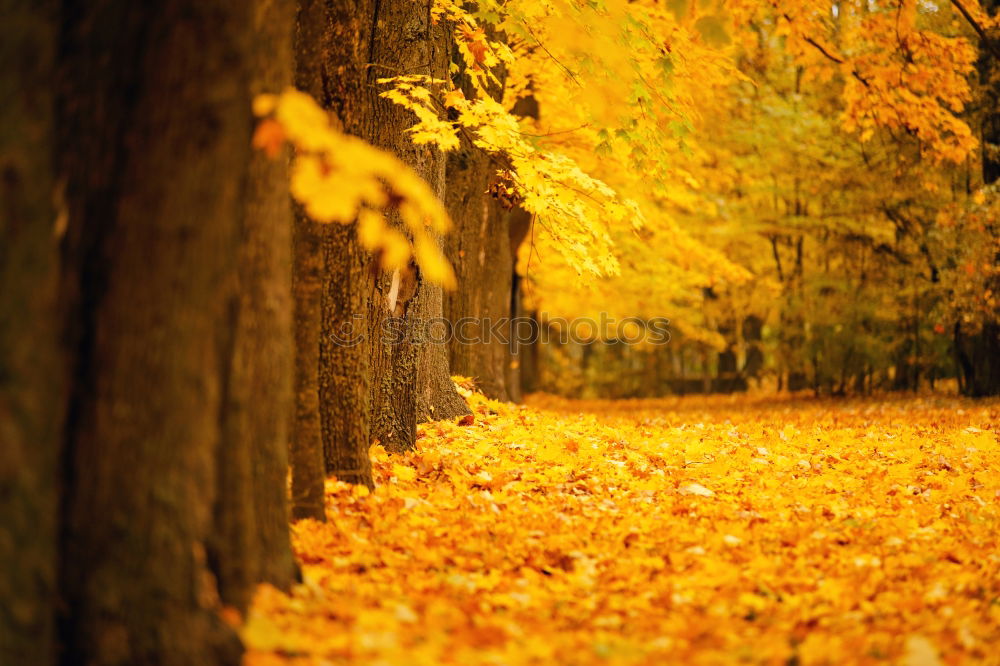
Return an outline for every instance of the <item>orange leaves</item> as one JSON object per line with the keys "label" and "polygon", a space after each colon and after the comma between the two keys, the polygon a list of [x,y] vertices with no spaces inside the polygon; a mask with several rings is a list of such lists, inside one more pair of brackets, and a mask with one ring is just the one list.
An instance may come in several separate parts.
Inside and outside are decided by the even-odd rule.
{"label": "orange leaves", "polygon": [[[434,237],[449,230],[450,221],[442,203],[423,179],[399,159],[335,128],[328,113],[308,95],[294,89],[288,89],[279,95],[259,95],[254,101],[254,114],[261,118],[253,136],[253,146],[276,158],[286,138],[295,147],[295,154],[290,173],[290,192],[312,219],[324,223],[358,224],[358,239],[364,248],[379,258],[384,270],[399,271],[415,260],[429,282],[453,289],[456,285],[454,274]],[[389,224],[383,215],[397,213],[402,225]]]}
{"label": "orange leaves", "polygon": [[833,71],[840,71],[845,83],[842,95],[844,104],[843,125],[850,132],[858,131],[863,141],[870,140],[878,129],[911,132],[928,145],[928,152],[937,160],[960,164],[976,146],[976,140],[965,120],[956,116],[972,98],[969,80],[977,50],[970,41],[921,19],[916,0],[900,0],[879,11],[870,11],[868,3],[842,3],[832,16],[829,5],[809,0],[782,0],[774,3],[756,5],[750,12],[775,12],[779,18],[779,33],[788,37],[788,51],[817,78],[828,79]]}
{"label": "orange leaves", "polygon": [[458,33],[465,39],[466,47],[472,55],[476,66],[481,66],[487,63],[487,55],[490,50],[490,46],[487,42],[485,32],[480,26],[474,29],[467,26],[461,26]]}
{"label": "orange leaves", "polygon": [[264,151],[267,156],[272,159],[276,158],[280,153],[286,139],[286,136],[281,124],[272,118],[266,118],[260,122],[255,130],[252,140],[253,147]]}
{"label": "orange leaves", "polygon": [[526,409],[468,394],[476,419],[469,425],[445,422],[424,424],[418,450],[397,457],[372,449],[377,488],[370,494],[333,480],[327,485],[329,523],[300,522],[293,535],[306,580],[288,597],[266,586],[260,591],[244,632],[250,664],[546,664],[761,663],[868,663],[867,658],[907,664],[957,663],[989,660],[1000,637],[1000,577],[994,543],[1000,524],[997,432],[1000,404],[914,399],[880,403],[832,402],[759,402],[746,398],[583,403],[541,398]]}

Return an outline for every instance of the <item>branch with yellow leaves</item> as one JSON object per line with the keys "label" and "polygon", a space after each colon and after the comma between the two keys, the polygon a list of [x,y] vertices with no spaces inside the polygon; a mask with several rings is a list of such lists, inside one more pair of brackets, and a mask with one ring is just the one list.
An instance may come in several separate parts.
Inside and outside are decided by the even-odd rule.
{"label": "branch with yellow leaves", "polygon": [[[831,53],[823,46],[811,37],[802,35],[802,39],[815,48],[825,57],[835,63],[842,65],[847,62],[843,59],[838,57]],[[856,69],[851,67],[851,75],[867,88],[871,86],[868,80],[861,76]],[[793,23],[793,19],[788,13],[782,13],[782,15],[789,23]]]}
{"label": "branch with yellow leaves", "polygon": [[992,39],[959,0],[951,0],[951,4],[958,10],[979,36],[984,45],[995,57],[1000,58],[1000,49],[998,49],[996,42]]}

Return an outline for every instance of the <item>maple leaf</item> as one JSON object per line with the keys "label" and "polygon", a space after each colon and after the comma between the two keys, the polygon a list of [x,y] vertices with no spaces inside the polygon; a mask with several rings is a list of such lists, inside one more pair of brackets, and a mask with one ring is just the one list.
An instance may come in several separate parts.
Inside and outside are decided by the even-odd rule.
{"label": "maple leaf", "polygon": [[271,118],[266,118],[259,122],[254,132],[252,139],[252,144],[254,148],[263,150],[268,157],[272,159],[276,158],[280,153],[286,138],[283,128],[277,121]]}

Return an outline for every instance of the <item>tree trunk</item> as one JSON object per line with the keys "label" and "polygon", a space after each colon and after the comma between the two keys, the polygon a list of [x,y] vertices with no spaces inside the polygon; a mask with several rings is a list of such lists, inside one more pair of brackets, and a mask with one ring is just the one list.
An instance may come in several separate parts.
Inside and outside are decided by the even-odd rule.
{"label": "tree trunk", "polygon": [[72,304],[75,379],[67,428],[61,587],[68,611],[63,619],[65,653],[73,663],[175,665],[239,663],[241,649],[236,633],[220,620],[217,589],[207,561],[206,544],[215,529],[212,508],[217,498],[217,465],[232,462],[226,450],[228,394],[236,332],[239,241],[251,127],[248,62],[252,36],[251,5],[217,0],[176,0],[154,4],[109,0],[101,3],[66,0],[63,15],[60,138],[69,207],[67,296]]}
{"label": "tree trunk", "polygon": [[[249,501],[252,507],[251,546],[258,556],[249,583],[267,582],[287,591],[299,574],[289,539],[288,478],[289,415],[292,409],[293,346],[292,327],[292,213],[288,190],[287,156],[275,160],[256,150],[250,159],[248,191],[246,195],[240,253],[240,312],[230,396],[241,390],[244,408],[241,439],[249,449],[250,475]],[[251,96],[283,90],[292,83],[292,36],[296,3],[292,0],[254,0],[254,27],[253,74],[250,84]],[[236,440],[226,445],[236,449]]]}
{"label": "tree trunk", "polygon": [[292,475],[291,515],[293,520],[309,518],[325,522],[324,485],[325,469],[320,414],[320,404],[318,378],[321,299],[323,268],[321,224],[308,220],[303,211],[297,207],[293,229],[293,237],[294,365],[294,387],[295,403],[290,450],[290,460]]}
{"label": "tree trunk", "polygon": [[954,332],[954,342],[961,375],[960,388],[963,394],[972,397],[984,397],[1000,394],[1000,324],[994,321],[986,321],[975,335],[966,336],[962,331],[960,322],[956,322]]}
{"label": "tree trunk", "polygon": [[[346,482],[374,487],[369,456],[369,394],[370,390],[368,345],[355,337],[362,327],[357,317],[367,311],[367,296],[371,287],[371,259],[366,257],[356,238],[354,228],[337,225],[328,229],[324,241],[324,252],[326,279],[322,305],[322,333],[320,351],[320,393],[326,472]],[[350,338],[336,337],[341,331],[349,331]]]}
{"label": "tree trunk", "polygon": [[[962,375],[960,383],[963,394],[974,397],[1000,395],[1000,316],[985,314],[983,323],[978,332],[972,335],[966,335],[961,331],[960,323],[956,323],[954,343],[960,371]],[[984,112],[981,119],[982,147],[982,173],[984,185],[991,185],[1000,180],[1000,162],[995,151],[1000,144],[1000,81],[997,70],[999,62],[988,44],[980,44],[980,55],[977,65],[981,81],[987,85],[984,95]],[[996,16],[1000,3],[995,0],[986,0],[982,6],[992,18]],[[986,287],[996,293],[1000,290],[1000,277],[995,276],[988,281]],[[997,240],[1000,230],[994,222],[986,226],[993,240]],[[1000,31],[991,29],[989,35],[995,46]],[[993,259],[995,265],[1000,265],[1000,252],[996,252]]]}
{"label": "tree trunk", "polygon": [[[441,286],[420,280],[415,302],[417,328],[415,332],[417,336],[416,418],[419,423],[431,420],[451,419],[471,412],[463,399],[458,394],[451,379],[451,368],[448,351],[447,328],[444,324],[444,291]],[[445,158],[436,151],[432,163],[433,168],[425,177],[439,199],[444,200],[446,189]],[[441,248],[441,238],[436,238],[437,243]],[[457,293],[461,289],[456,289],[449,294]],[[467,286],[459,282],[462,288]]]}
{"label": "tree trunk", "polygon": [[[427,323],[442,316],[440,295],[412,267],[393,275],[382,274],[376,279],[370,302],[369,320],[372,342],[371,356],[372,388],[371,395],[372,437],[391,450],[401,451],[414,447],[418,406],[422,417],[446,418],[466,412],[467,408],[448,379],[450,375],[444,348],[423,339]],[[370,66],[367,83],[376,95],[379,88],[375,79],[396,72],[427,74],[441,79],[447,72],[446,38],[442,27],[431,24],[429,7],[406,0],[390,0],[377,3],[369,39]],[[377,146],[390,150],[422,176],[440,195],[443,158],[437,149],[414,145],[404,130],[414,123],[412,114],[381,98],[374,97],[363,136]]]}
{"label": "tree trunk", "polygon": [[[509,398],[515,402],[521,402],[524,393],[538,390],[538,365],[542,331],[537,312],[526,310],[524,295],[524,287],[526,276],[521,276],[517,271],[518,256],[521,245],[530,237],[533,223],[532,214],[520,207],[516,207],[510,212],[508,228],[509,234],[511,284],[510,289],[510,313],[514,320],[510,328],[511,343],[508,347],[507,368],[507,386]],[[527,369],[525,364],[530,364],[531,368]]]}
{"label": "tree trunk", "polygon": [[472,412],[456,390],[451,377],[451,365],[449,361],[448,344],[443,335],[446,331],[443,308],[444,290],[438,285],[421,282],[417,304],[418,320],[421,326],[418,332],[422,335],[417,360],[417,388],[416,416],[418,423],[433,420],[452,419]]}
{"label": "tree trunk", "polygon": [[57,562],[57,469],[64,408],[65,375],[58,338],[58,235],[67,218],[54,204],[56,191],[53,167],[53,81],[56,46],[56,9],[53,1],[17,0],[0,3],[0,96],[4,101],[0,108],[0,570],[0,663],[46,666],[54,662],[55,585]]}
{"label": "tree trunk", "polygon": [[[381,275],[376,279],[370,303],[370,337],[372,341],[370,361],[373,381],[371,387],[371,437],[390,451],[399,452],[414,448],[416,435],[416,389],[417,349],[414,341],[415,295],[418,287],[416,273],[412,267],[401,274]],[[390,294],[395,291],[397,295],[395,307],[390,309]],[[395,279],[397,288],[392,287]]]}
{"label": "tree trunk", "polygon": [[[318,346],[310,373],[318,403],[318,432],[311,436],[321,438],[322,471],[344,481],[373,486],[369,458],[369,341],[363,323],[372,281],[370,259],[358,244],[353,227],[337,225],[318,226],[300,217],[300,224],[314,234],[312,251],[316,278],[315,287],[319,290],[308,319],[298,323],[316,329],[308,344]],[[329,2],[306,0],[300,3],[296,48],[296,80],[298,87],[309,93],[334,116],[335,121],[344,131],[359,133],[367,109],[365,32],[373,10],[367,3]]]}
{"label": "tree trunk", "polygon": [[511,318],[511,291],[512,261],[509,234],[509,216],[487,192],[496,168],[489,156],[463,137],[461,148],[448,155],[446,206],[456,228],[446,239],[446,253],[455,269],[460,289],[446,294],[444,312],[454,331],[448,347],[452,370],[455,374],[472,377],[486,396],[501,400],[510,400],[506,377],[510,359],[509,342],[510,326],[502,322]]}
{"label": "tree trunk", "polygon": [[[512,297],[514,269],[517,250],[531,217],[520,208],[508,213],[488,191],[496,176],[497,166],[490,156],[463,137],[460,148],[448,155],[446,206],[456,228],[446,240],[446,252],[455,269],[460,289],[446,295],[444,311],[454,330],[449,346],[451,368],[454,373],[475,378],[477,386],[489,397],[501,400],[520,399],[520,386],[511,385],[518,375],[511,372],[513,359],[510,337],[513,333],[509,321],[517,309]],[[464,61],[455,53],[453,64],[458,67],[457,84],[470,97],[474,94]],[[489,91],[496,100],[502,99],[502,90],[496,88]],[[535,101],[531,98],[520,102],[519,107],[529,107]]]}
{"label": "tree trunk", "polygon": [[[239,270],[239,302],[225,416],[224,460],[219,461],[220,500],[216,504],[217,525],[211,553],[223,601],[245,612],[256,583],[265,581],[288,590],[298,573],[289,542],[287,486],[289,413],[292,408],[291,251],[291,211],[288,190],[287,156],[273,160],[258,150],[250,158],[240,241]],[[291,82],[291,41],[295,3],[291,0],[255,0],[251,95],[284,90]]]}

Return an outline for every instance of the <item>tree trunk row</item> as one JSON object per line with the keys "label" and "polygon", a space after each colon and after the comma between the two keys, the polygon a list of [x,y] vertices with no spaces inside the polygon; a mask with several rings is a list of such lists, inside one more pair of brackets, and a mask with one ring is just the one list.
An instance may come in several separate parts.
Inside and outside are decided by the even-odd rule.
{"label": "tree trunk row", "polygon": [[[426,338],[427,324],[442,315],[445,297],[415,269],[387,275],[360,249],[351,226],[318,226],[293,209],[287,193],[287,159],[269,160],[250,149],[252,97],[295,83],[323,102],[345,130],[393,151],[424,176],[444,199],[448,165],[440,152],[412,145],[404,132],[410,115],[379,97],[375,78],[396,72],[448,75],[449,45],[443,26],[431,25],[429,4],[393,1],[191,0],[139,3],[124,0],[2,0],[0,15],[0,82],[0,223],[0,563],[5,571],[0,588],[0,664],[238,664],[242,648],[223,608],[245,611],[258,581],[289,587],[297,574],[288,537],[287,468],[291,456],[293,515],[323,519],[324,476],[371,485],[368,445],[376,439],[395,451],[413,446],[417,419],[453,417],[468,410],[450,383],[447,342]],[[452,257],[460,273],[509,303],[511,250],[499,245],[478,263],[505,267],[480,279],[462,266],[462,256],[481,257],[479,249]],[[473,173],[462,201],[469,210],[485,209],[484,174]],[[482,246],[482,215],[452,208],[462,238],[473,224]],[[484,374],[503,376],[503,365],[494,362]],[[487,234],[504,235],[499,222]]]}
{"label": "tree trunk row", "polygon": [[[455,268],[461,289],[448,293],[424,280],[415,264],[394,274],[383,270],[360,247],[351,228],[317,225],[297,210],[294,237],[294,288],[296,340],[295,387],[297,402],[293,443],[293,516],[323,520],[323,473],[353,483],[372,485],[368,446],[376,441],[391,451],[404,451],[414,446],[418,421],[459,417],[469,411],[451,383],[449,370],[479,377],[488,395],[508,400],[506,381],[510,356],[505,342],[477,340],[464,346],[444,338],[441,322],[470,316],[478,321],[510,317],[513,261],[506,217],[485,193],[493,167],[488,157],[468,146],[447,159],[436,149],[412,144],[405,131],[413,122],[413,115],[379,96],[377,79],[399,73],[423,74],[440,79],[448,75],[453,48],[445,26],[431,23],[429,4],[398,0],[350,2],[343,0],[301,0],[295,36],[296,85],[318,100],[338,127],[396,155],[422,176],[446,203],[456,228],[445,240],[446,253]],[[399,219],[390,212],[390,224],[401,225]]]}

